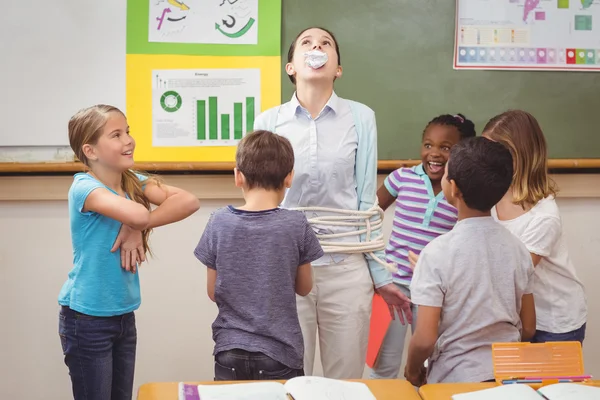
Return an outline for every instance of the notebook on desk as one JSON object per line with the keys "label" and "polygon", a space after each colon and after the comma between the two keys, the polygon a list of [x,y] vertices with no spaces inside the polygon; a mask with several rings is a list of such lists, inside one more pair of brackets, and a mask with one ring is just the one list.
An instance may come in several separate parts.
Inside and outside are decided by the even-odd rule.
{"label": "notebook on desk", "polygon": [[311,376],[292,378],[284,384],[276,382],[256,382],[214,385],[191,385],[183,383],[179,383],[179,400],[309,400],[377,400],[365,384],[358,382],[350,382]]}
{"label": "notebook on desk", "polygon": [[537,390],[525,384],[511,384],[469,393],[453,395],[451,400],[504,400],[508,399],[513,400],[600,400],[600,388],[572,383],[559,383],[545,386]]}

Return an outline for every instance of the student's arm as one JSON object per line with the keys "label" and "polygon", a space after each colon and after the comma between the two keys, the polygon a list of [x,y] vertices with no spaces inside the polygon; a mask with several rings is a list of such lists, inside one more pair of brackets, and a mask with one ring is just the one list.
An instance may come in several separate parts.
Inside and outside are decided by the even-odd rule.
{"label": "student's arm", "polygon": [[532,253],[530,253],[534,267],[536,267],[539,263],[543,257],[539,255]]}
{"label": "student's arm", "polygon": [[78,210],[83,214],[96,213],[118,221],[122,224],[111,251],[116,251],[124,240],[128,239],[128,247],[126,251],[121,251],[121,264],[123,268],[135,274],[137,261],[145,261],[141,230],[149,223],[150,211],[140,204],[112,192],[94,178],[82,178],[78,181],[73,193],[73,200]]}
{"label": "student's arm", "polygon": [[146,258],[143,246],[141,230],[150,229],[179,221],[194,213],[199,207],[199,202],[197,198],[190,193],[174,187],[166,185],[157,185],[153,180],[146,180],[144,183],[144,194],[152,204],[159,206],[149,213],[149,217],[145,227],[141,228],[127,227],[122,227],[115,241],[111,250],[113,252],[120,248],[121,254],[122,267],[129,271],[135,272],[137,263],[145,262]]}
{"label": "student's arm", "polygon": [[516,278],[516,282],[521,286],[525,281],[522,294],[520,315],[521,325],[521,341],[530,341],[536,333],[536,317],[535,304],[533,292],[535,269],[535,264],[527,257],[526,248],[521,248],[522,254],[523,264],[519,270],[520,274]]}
{"label": "student's arm", "polygon": [[311,263],[324,255],[323,250],[314,231],[303,214],[298,214],[303,227],[301,240],[299,242],[299,246],[300,264],[297,269],[295,285],[295,292],[301,296],[305,296],[309,294],[313,287],[313,276]]}
{"label": "student's arm", "polygon": [[414,386],[419,386],[425,383],[425,374],[424,361],[431,356],[438,337],[438,327],[440,320],[443,303],[447,289],[443,277],[443,271],[450,266],[443,262],[444,250],[430,244],[422,252],[417,263],[410,286],[412,301],[418,305],[418,314],[416,330],[411,339],[409,347],[408,356],[405,372],[405,376]]}
{"label": "student's arm", "polygon": [[146,209],[143,205],[135,202],[124,197],[119,196],[102,187],[98,187],[91,192],[87,197],[83,206],[82,212],[87,212],[89,211],[97,213],[118,221],[130,227],[135,230],[143,230],[148,224],[150,220],[150,211]]}
{"label": "student's arm", "polygon": [[300,296],[304,296],[308,295],[311,291],[313,287],[312,267],[310,263],[302,265],[298,267],[296,276],[295,289],[296,294]]}
{"label": "student's arm", "polygon": [[217,272],[214,268],[207,266],[207,293],[209,298],[214,302],[215,302],[215,287],[217,276]]}
{"label": "student's arm", "polygon": [[200,205],[198,198],[194,195],[184,190],[172,186],[161,184],[159,185],[154,182],[149,182],[145,185],[144,194],[152,204],[159,206],[151,212],[148,224],[144,229],[150,229],[169,224],[182,220],[193,214],[199,209]]}
{"label": "student's arm", "polygon": [[422,386],[425,382],[425,373],[424,362],[432,355],[438,336],[438,328],[441,312],[441,307],[435,307],[419,305],[417,322],[417,326],[414,334],[412,335],[409,347],[408,356],[405,372],[405,378],[415,386]]}
{"label": "student's arm", "polygon": [[525,342],[531,340],[535,334],[536,330],[536,316],[534,300],[534,296],[530,293],[531,294],[524,294],[522,297],[522,302],[520,314],[520,317],[522,325],[521,341]]}
{"label": "student's arm", "polygon": [[377,192],[377,196],[379,205],[384,211],[386,210],[395,202],[396,198],[389,193],[388,189],[384,186],[386,185],[381,185]]}
{"label": "student's arm", "polygon": [[384,182],[380,187],[377,192],[377,198],[380,206],[383,210],[387,210],[395,201],[398,195],[400,188],[400,176],[402,170],[398,169],[389,174],[384,181]]}
{"label": "student's arm", "polygon": [[408,253],[408,258],[412,268],[414,270],[418,261],[419,256],[415,253],[409,250]]}
{"label": "student's arm", "polygon": [[548,257],[551,253],[562,233],[562,224],[559,217],[543,215],[533,219],[527,228],[519,238],[526,246],[530,253],[534,267],[537,267],[543,257]]}
{"label": "student's arm", "polygon": [[215,301],[215,290],[217,275],[217,240],[213,231],[213,224],[214,214],[212,214],[209,219],[202,235],[194,251],[195,257],[203,264],[207,267],[207,293],[209,298],[213,301]]}

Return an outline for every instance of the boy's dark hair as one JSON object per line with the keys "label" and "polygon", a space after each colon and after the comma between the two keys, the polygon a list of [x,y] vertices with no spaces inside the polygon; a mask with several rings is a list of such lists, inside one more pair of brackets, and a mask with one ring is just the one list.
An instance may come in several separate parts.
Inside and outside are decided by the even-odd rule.
{"label": "boy's dark hair", "polygon": [[440,115],[434,118],[428,123],[423,132],[423,135],[428,127],[432,125],[452,126],[456,127],[459,132],[461,136],[461,140],[466,138],[475,137],[476,135],[475,124],[471,120],[467,119],[464,115],[459,113],[455,115],[446,114]]}
{"label": "boy's dark hair", "polygon": [[[339,48],[338,42],[335,36],[332,32],[327,29],[320,27],[309,27],[304,29],[295,37],[290,46],[288,52],[288,63],[292,62],[297,42],[301,35],[308,30],[313,29],[319,29],[325,32],[331,36],[331,39],[333,39],[336,52],[338,59],[338,66],[341,65],[340,49]],[[288,77],[295,86],[296,80],[293,75],[288,75]]]}
{"label": "boy's dark hair", "polygon": [[452,147],[449,160],[447,177],[448,181],[454,180],[462,195],[464,201],[469,208],[484,212],[490,211],[504,196],[512,184],[513,170],[513,161],[510,151],[501,144],[490,140],[484,137],[477,137],[464,140]]}
{"label": "boy's dark hair", "polygon": [[236,167],[245,177],[248,189],[261,188],[268,190],[278,190],[282,188],[284,184],[284,180],[293,169],[294,163],[294,154],[292,146],[288,139],[269,131],[263,130],[259,130],[247,134],[240,142],[237,148],[236,157]]}

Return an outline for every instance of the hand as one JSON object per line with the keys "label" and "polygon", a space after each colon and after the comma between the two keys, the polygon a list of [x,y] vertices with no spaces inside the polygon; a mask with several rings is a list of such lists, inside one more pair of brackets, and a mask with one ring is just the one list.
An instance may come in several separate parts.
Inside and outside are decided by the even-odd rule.
{"label": "hand", "polygon": [[409,250],[408,254],[408,258],[410,263],[413,271],[416,266],[419,256],[413,252]]}
{"label": "hand", "polygon": [[402,292],[393,282],[377,289],[377,293],[381,296],[388,305],[392,318],[395,320],[394,309],[397,311],[401,324],[405,325],[404,315],[406,317],[407,321],[410,325],[412,321],[411,300],[405,295]]}
{"label": "hand", "polygon": [[427,369],[423,364],[418,371],[411,371],[409,368],[408,363],[405,369],[404,376],[408,382],[410,382],[413,386],[420,387],[426,384],[427,379],[426,378]]}
{"label": "hand", "polygon": [[137,269],[137,263],[141,264],[145,259],[145,252],[143,246],[142,231],[134,230],[123,223],[111,251],[114,252],[120,248],[121,252],[121,266],[128,271],[135,273]]}

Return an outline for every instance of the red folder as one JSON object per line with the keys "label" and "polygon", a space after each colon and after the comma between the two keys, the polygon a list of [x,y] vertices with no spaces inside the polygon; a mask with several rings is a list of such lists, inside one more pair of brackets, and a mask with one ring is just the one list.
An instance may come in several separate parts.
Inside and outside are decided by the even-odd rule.
{"label": "red folder", "polygon": [[372,310],[370,322],[370,329],[366,363],[371,369],[376,364],[380,349],[392,319],[387,303],[383,299],[380,295],[376,294],[375,293],[372,304]]}

